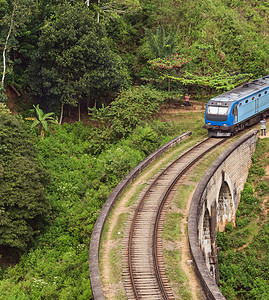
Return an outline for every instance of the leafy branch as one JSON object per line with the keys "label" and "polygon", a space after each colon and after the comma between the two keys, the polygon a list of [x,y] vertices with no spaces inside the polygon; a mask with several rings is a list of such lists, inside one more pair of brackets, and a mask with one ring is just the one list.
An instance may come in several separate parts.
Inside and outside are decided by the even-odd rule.
{"label": "leafy branch", "polygon": [[32,129],[38,125],[40,128],[40,134],[43,140],[44,136],[44,131],[47,131],[48,129],[48,122],[55,123],[55,124],[59,123],[51,116],[55,113],[52,112],[45,114],[44,113],[39,107],[39,103],[37,106],[33,105],[35,109],[37,115],[37,119],[34,120],[31,126]]}

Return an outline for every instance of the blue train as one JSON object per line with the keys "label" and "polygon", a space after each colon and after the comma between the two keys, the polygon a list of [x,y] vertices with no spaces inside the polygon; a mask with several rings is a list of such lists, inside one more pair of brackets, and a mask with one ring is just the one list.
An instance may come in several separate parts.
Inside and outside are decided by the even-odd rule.
{"label": "blue train", "polygon": [[213,98],[208,101],[205,111],[205,124],[203,127],[207,129],[210,137],[226,137],[231,136],[244,129],[257,123],[261,120],[262,116],[265,117],[269,115],[269,75],[245,84],[225,93]]}

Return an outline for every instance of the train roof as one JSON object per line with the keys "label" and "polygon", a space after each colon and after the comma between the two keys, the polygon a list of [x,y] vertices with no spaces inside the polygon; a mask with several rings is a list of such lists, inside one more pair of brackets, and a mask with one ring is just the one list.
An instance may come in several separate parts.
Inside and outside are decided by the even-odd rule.
{"label": "train roof", "polygon": [[269,75],[261,78],[257,79],[238,87],[231,90],[227,92],[213,98],[209,101],[215,100],[213,101],[218,101],[233,102],[247,97],[267,87],[269,87]]}

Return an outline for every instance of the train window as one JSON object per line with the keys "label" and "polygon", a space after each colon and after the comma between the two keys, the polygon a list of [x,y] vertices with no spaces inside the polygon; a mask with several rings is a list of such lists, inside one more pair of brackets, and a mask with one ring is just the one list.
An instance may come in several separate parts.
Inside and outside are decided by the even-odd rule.
{"label": "train window", "polygon": [[218,108],[219,107],[213,106],[208,106],[208,112],[207,110],[208,114],[217,114]]}
{"label": "train window", "polygon": [[261,97],[261,94],[257,95],[260,97]]}
{"label": "train window", "polygon": [[223,115],[228,114],[228,107],[208,106],[208,108],[207,113],[210,114],[214,114]]}
{"label": "train window", "polygon": [[224,115],[228,113],[228,108],[226,107],[219,107],[218,113],[222,115]]}
{"label": "train window", "polygon": [[243,103],[239,103],[239,106],[243,105],[241,104]]}
{"label": "train window", "polygon": [[256,99],[254,98],[256,97],[252,97],[252,100]]}
{"label": "train window", "polygon": [[248,100],[246,100],[245,103],[248,103]]}
{"label": "train window", "polygon": [[267,94],[267,91],[265,91],[264,94]]}

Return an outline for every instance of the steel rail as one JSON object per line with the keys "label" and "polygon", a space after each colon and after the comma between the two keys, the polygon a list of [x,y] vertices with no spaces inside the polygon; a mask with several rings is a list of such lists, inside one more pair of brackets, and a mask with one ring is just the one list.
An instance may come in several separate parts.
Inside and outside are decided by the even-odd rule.
{"label": "steel rail", "polygon": [[167,189],[164,194],[163,198],[159,207],[156,219],[154,226],[153,245],[153,253],[154,267],[157,279],[163,296],[165,300],[166,300],[170,299],[167,297],[162,279],[162,277],[160,273],[157,252],[157,237],[159,221],[164,205],[172,189],[175,185],[182,175],[186,173],[188,169],[189,169],[199,160],[207,153],[217,146],[223,143],[226,139],[222,139],[215,145],[214,145],[198,156],[187,165],[175,178],[171,184]]}
{"label": "steel rail", "polygon": [[193,134],[188,130],[165,144],[155,151],[148,156],[128,173],[119,183],[114,189],[109,196],[104,204],[100,213],[99,214],[93,229],[89,249],[89,270],[90,280],[92,292],[92,298],[100,300],[104,300],[105,298],[101,282],[101,278],[99,270],[99,254],[101,241],[101,237],[103,232],[104,226],[110,212],[113,206],[117,200],[126,188],[140,173],[156,159],[160,157],[164,153],[177,144],[181,142]]}
{"label": "steel rail", "polygon": [[[191,152],[205,143],[212,138],[206,138],[206,139],[198,143],[194,146],[189,149],[182,154],[175,160],[166,167],[166,169],[161,172],[149,186],[143,197],[140,201],[134,213],[131,225],[129,234],[128,249],[128,269],[131,283],[134,295],[136,299],[139,299],[139,294],[137,290],[134,278],[134,274],[132,266],[132,256],[131,252],[132,246],[132,239],[135,226],[136,219],[147,196],[153,186],[160,178],[170,168],[180,160]],[[224,142],[226,138],[222,139],[216,144],[212,146],[203,153],[197,157],[185,167],[183,171],[179,173],[173,181],[171,185],[165,192],[160,206],[158,210],[157,217],[155,221],[154,229],[153,248],[153,255],[155,275],[159,286],[160,291],[164,298],[164,299],[168,299],[168,297],[163,283],[158,264],[157,253],[157,244],[156,240],[158,228],[157,224],[164,204],[171,190],[181,176],[196,162],[203,156],[210,151],[215,147]]]}

